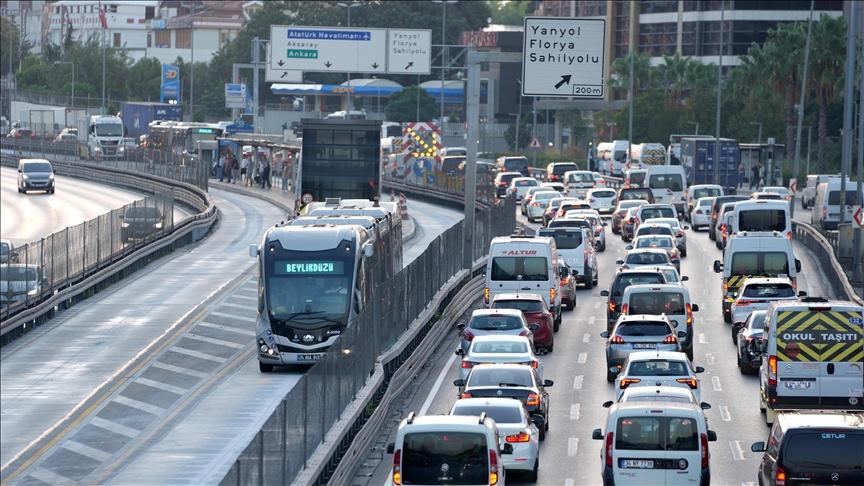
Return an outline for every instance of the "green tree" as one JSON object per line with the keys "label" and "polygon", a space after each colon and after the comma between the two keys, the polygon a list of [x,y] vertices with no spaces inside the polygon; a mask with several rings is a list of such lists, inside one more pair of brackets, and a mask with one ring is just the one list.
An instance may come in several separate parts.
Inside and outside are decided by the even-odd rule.
{"label": "green tree", "polygon": [[517,128],[517,124],[512,124],[505,130],[504,137],[511,151],[519,152],[529,145],[531,141],[532,130],[531,115],[529,114],[524,114],[518,124],[519,135],[517,147],[516,132]]}
{"label": "green tree", "polygon": [[[384,109],[387,116],[387,120],[396,122],[425,121],[429,121],[435,118],[438,114],[438,106],[434,98],[424,90],[415,86],[411,86],[404,89],[400,92],[390,97],[388,102]],[[419,97],[419,120],[417,116],[418,108],[418,95]]]}
{"label": "green tree", "polygon": [[524,18],[530,15],[537,9],[538,1],[532,0],[514,0],[510,1],[489,1],[491,11],[492,23],[504,25],[513,25],[522,26],[524,22]]}
{"label": "green tree", "polygon": [[845,33],[848,26],[845,17],[832,18],[822,14],[818,22],[813,23],[811,35],[811,63],[808,81],[814,92],[818,110],[817,148],[817,167],[825,167],[827,141],[829,130],[828,124],[830,103],[837,101],[842,89],[845,77],[844,71],[846,52]]}
{"label": "green tree", "polygon": [[0,18],[0,73],[5,75],[10,73],[10,65],[13,71],[18,70],[18,65],[22,59],[27,53],[30,47],[26,42],[22,45],[19,31],[16,25],[5,16]]}

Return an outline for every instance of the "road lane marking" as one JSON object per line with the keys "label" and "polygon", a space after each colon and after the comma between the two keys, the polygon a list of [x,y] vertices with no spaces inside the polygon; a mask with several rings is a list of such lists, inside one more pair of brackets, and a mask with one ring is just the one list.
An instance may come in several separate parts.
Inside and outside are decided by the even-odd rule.
{"label": "road lane marking", "polygon": [[223,340],[200,335],[196,334],[192,332],[189,332],[182,336],[186,338],[220,346],[235,349],[241,349],[245,348],[247,344],[242,344],[230,341]]}
{"label": "road lane marking", "polygon": [[209,361],[213,361],[219,363],[224,363],[228,359],[217,356],[193,350],[178,346],[172,346],[169,350],[177,353]]}
{"label": "road lane marking", "polygon": [[578,444],[579,440],[580,439],[572,437],[568,439],[568,446],[567,450],[568,456],[572,457],[576,455],[578,451]]}
{"label": "road lane marking", "polygon": [[706,364],[711,365],[713,365],[715,360],[713,353],[705,353]]}
{"label": "road lane marking", "polygon": [[165,409],[122,395],[117,395],[112,401],[116,402],[152,415],[159,416],[165,411]]}
{"label": "road lane marking", "polygon": [[91,425],[104,429],[111,432],[131,438],[135,438],[139,433],[139,431],[115,422],[104,419],[98,416],[94,416],[90,421]]}
{"label": "road lane marking", "polygon": [[253,330],[238,328],[212,323],[205,321],[201,321],[196,325],[219,330],[255,337],[257,333]]}
{"label": "road lane marking", "polygon": [[715,391],[719,392],[722,391],[722,387],[720,381],[720,377],[718,376],[712,376],[711,381],[712,381],[712,385]]}
{"label": "road lane marking", "polygon": [[570,409],[570,413],[569,416],[570,420],[579,420],[581,416],[581,404],[576,403],[578,404],[572,404]]}
{"label": "road lane marking", "polygon": [[152,362],[151,367],[157,368],[185,375],[190,376],[201,379],[210,376],[206,373],[200,372],[193,370],[157,361],[153,363]]}
{"label": "road lane marking", "polygon": [[430,407],[434,399],[438,394],[438,392],[445,378],[447,373],[453,366],[457,356],[454,352],[450,357],[445,365],[440,372],[435,381],[432,388],[426,398],[419,411],[419,415],[425,415]]}
{"label": "road lane marking", "polygon": [[99,450],[73,440],[67,440],[60,446],[63,448],[100,462],[105,462],[111,458],[112,454]]}
{"label": "road lane marking", "polygon": [[237,299],[250,301],[255,302],[259,301],[257,296],[250,296],[242,295],[238,293],[235,293],[228,298],[230,299],[235,298]]}
{"label": "road lane marking", "polygon": [[140,384],[165,391],[179,395],[185,395],[188,391],[187,389],[180,387],[164,383],[154,380],[142,377],[137,377],[134,381]]}
{"label": "road lane marking", "polygon": [[706,344],[708,343],[706,335],[703,333],[699,333],[698,338],[698,342],[701,344]]}
{"label": "road lane marking", "polygon": [[596,316],[593,316],[593,315],[589,317],[588,322],[589,326],[593,326],[596,320]]}
{"label": "road lane marking", "polygon": [[255,323],[257,319],[255,316],[246,315],[242,315],[233,313],[216,311],[213,311],[208,314],[211,315],[228,318],[235,319],[248,322]]}
{"label": "road lane marking", "polygon": [[37,467],[26,475],[46,483],[56,485],[72,484],[75,482],[68,478],[41,467]]}
{"label": "road lane marking", "polygon": [[575,483],[574,479],[570,478],[566,478],[568,479],[565,479],[565,486],[574,486],[575,484]]}
{"label": "road lane marking", "polygon": [[590,341],[590,335],[589,333],[585,333],[583,336],[582,342],[585,343],[589,343]]}
{"label": "road lane marking", "polygon": [[247,304],[237,304],[226,301],[224,301],[217,307],[228,307],[248,311],[252,308],[254,311],[254,306],[251,306]]}
{"label": "road lane marking", "polygon": [[744,450],[742,446],[741,442],[736,440],[737,441],[729,441],[729,445],[731,453],[733,460],[740,461],[745,460],[744,454]]}
{"label": "road lane marking", "polygon": [[577,362],[580,364],[585,364],[587,360],[587,352],[582,352],[578,354]]}
{"label": "road lane marking", "polygon": [[602,302],[600,301],[596,301],[594,304],[594,309],[599,309],[601,306]]}
{"label": "road lane marking", "polygon": [[726,422],[731,421],[731,415],[729,411],[728,406],[724,405],[720,405],[719,408],[721,419],[721,420],[726,421]]}
{"label": "road lane marking", "polygon": [[584,375],[578,375],[574,377],[574,389],[579,390],[581,389],[583,385]]}

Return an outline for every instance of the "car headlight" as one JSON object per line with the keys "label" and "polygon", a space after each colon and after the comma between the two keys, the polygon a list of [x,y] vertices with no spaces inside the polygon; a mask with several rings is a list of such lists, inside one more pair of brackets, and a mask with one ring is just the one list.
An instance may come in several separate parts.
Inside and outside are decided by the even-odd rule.
{"label": "car headlight", "polygon": [[121,228],[127,228],[131,225],[130,224],[126,222],[122,222],[124,223],[121,223]]}
{"label": "car headlight", "polygon": [[163,225],[163,223],[162,222],[158,222],[154,224],[154,228],[157,229],[162,229]]}
{"label": "car headlight", "polygon": [[125,151],[125,147],[121,146],[118,148],[118,152],[123,153]]}
{"label": "car headlight", "polygon": [[39,290],[38,288],[34,288],[26,293],[29,296],[34,296],[38,294]]}
{"label": "car headlight", "polygon": [[96,151],[97,153],[102,151],[102,148],[98,146],[97,145],[94,149],[95,153]]}
{"label": "car headlight", "polygon": [[52,172],[49,176],[49,180],[54,180],[55,177],[53,173]]}
{"label": "car headlight", "polygon": [[28,180],[29,178],[30,177],[26,174],[23,174],[23,178],[24,180]]}

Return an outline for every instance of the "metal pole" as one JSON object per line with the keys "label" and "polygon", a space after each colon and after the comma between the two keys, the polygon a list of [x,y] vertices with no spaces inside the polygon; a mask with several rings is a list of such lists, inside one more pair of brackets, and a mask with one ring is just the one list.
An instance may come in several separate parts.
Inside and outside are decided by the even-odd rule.
{"label": "metal pole", "polygon": [[[239,75],[239,67],[236,63],[232,67],[232,83],[239,83],[240,80]],[[231,108],[231,114],[232,118],[231,119],[232,123],[236,123],[239,118],[239,109],[235,108]]]}
{"label": "metal pole", "polygon": [[[800,165],[801,139],[806,92],[807,80],[809,68],[809,62],[811,39],[812,22],[815,0],[811,0],[807,31],[807,35],[805,43],[805,54],[799,101],[795,143],[795,149],[792,178],[797,181],[799,177]],[[793,204],[790,205],[790,213],[794,217],[794,194],[793,196]]]}
{"label": "metal pole", "polygon": [[811,142],[812,126],[808,125],[807,151],[806,170],[806,174],[810,174],[810,169],[811,147]]}
{"label": "metal pole", "polygon": [[721,112],[722,71],[724,40],[725,0],[721,0],[720,40],[719,52],[717,90],[716,103],[716,116],[714,158],[714,183],[719,185],[720,134]]}
{"label": "metal pole", "polygon": [[466,99],[467,103],[466,111],[467,133],[466,147],[467,151],[467,160],[465,172],[465,205],[463,233],[463,264],[462,268],[470,270],[473,263],[474,233],[477,168],[476,169],[477,142],[479,133],[480,99],[480,63],[475,57],[477,53],[469,47],[466,57],[468,72]]}
{"label": "metal pole", "polygon": [[102,106],[101,114],[105,114],[107,112],[107,108],[105,103],[106,99],[106,51],[106,47],[105,43],[106,39],[106,30],[104,27],[102,30],[102,92],[101,108]]}
{"label": "metal pole", "polygon": [[[862,183],[864,183],[864,58],[864,51],[862,51],[862,56],[857,56],[861,62],[859,64],[859,103],[858,112],[859,116],[858,125],[858,138],[856,200],[859,207],[864,207],[864,201],[861,196],[862,192]],[[853,224],[854,229],[853,238],[853,252],[855,256],[853,259],[853,282],[860,283],[864,280],[864,237],[862,237],[862,228]],[[860,40],[864,35],[864,9],[859,9],[857,18],[859,30],[857,34]]]}
{"label": "metal pole", "polygon": [[[350,112],[352,108],[352,103],[350,90],[351,82],[351,75],[350,70],[347,74],[346,98],[346,119],[350,119]],[[347,4],[347,10],[348,14],[347,25],[350,30],[351,27],[351,12],[353,4]]]}
{"label": "metal pole", "polygon": [[[537,117],[536,108],[536,97],[532,97],[532,119],[533,117],[532,126],[532,144],[537,137],[536,132]],[[534,148],[532,151],[532,167],[536,167],[536,157],[538,149]]]}
{"label": "metal pole", "polygon": [[[189,105],[190,117],[190,121],[195,121],[194,112],[194,23],[192,28],[190,30],[191,43],[190,80]],[[257,66],[256,69],[257,72]]]}
{"label": "metal pole", "polygon": [[857,2],[850,2],[850,11],[847,35],[847,51],[845,71],[845,78],[842,147],[840,202],[840,224],[846,223],[846,183],[851,165],[853,142],[854,137],[853,128],[853,110],[854,84],[856,57],[856,24]]}
{"label": "metal pole", "polygon": [[518,103],[517,120],[515,130],[515,151],[518,151],[520,146],[520,133],[522,108],[523,98],[522,94],[521,81],[519,81],[520,86],[519,90]]}
{"label": "metal pole", "polygon": [[[629,61],[629,92],[628,96],[629,100],[628,119],[628,149],[625,160],[629,161],[632,146],[633,136],[633,122],[634,100],[634,57],[633,46],[630,44]],[[635,8],[635,2],[631,4],[631,17]]]}
{"label": "metal pole", "polygon": [[257,120],[259,103],[259,95],[258,91],[259,81],[259,63],[260,53],[259,38],[255,37],[252,42],[254,51],[253,52],[253,57],[252,61],[253,65],[253,112],[252,114],[253,128],[258,126]]}
{"label": "metal pole", "polygon": [[443,129],[444,115],[444,88],[445,82],[446,60],[447,53],[446,46],[446,8],[447,2],[442,0],[442,28],[441,65],[442,63],[441,72],[441,80],[440,101],[440,115],[439,120]]}

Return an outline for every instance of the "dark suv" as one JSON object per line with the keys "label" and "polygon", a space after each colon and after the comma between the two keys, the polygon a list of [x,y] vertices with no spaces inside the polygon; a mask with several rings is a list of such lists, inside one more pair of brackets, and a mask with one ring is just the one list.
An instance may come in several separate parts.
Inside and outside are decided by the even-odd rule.
{"label": "dark suv", "polygon": [[859,485],[864,484],[864,414],[835,411],[817,411],[813,412],[787,412],[778,414],[770,433],[768,442],[757,442],[751,445],[752,452],[764,452],[759,468],[757,480],[760,485],[827,484],[851,484]]}
{"label": "dark suv", "polygon": [[711,206],[709,230],[709,239],[715,240],[717,236],[715,229],[717,221],[720,216],[719,212],[723,206],[723,204],[748,200],[748,197],[744,196],[732,195],[730,196],[720,196],[715,198]]}
{"label": "dark suv", "polygon": [[652,270],[632,269],[633,270],[623,270],[617,273],[610,289],[601,291],[601,296],[608,296],[607,307],[607,331],[611,331],[616,321],[620,314],[623,295],[626,288],[631,285],[648,284],[666,284],[665,278],[661,272],[656,270]]}
{"label": "dark suv", "polygon": [[146,238],[161,231],[164,225],[162,213],[158,208],[150,206],[128,206],[121,217],[121,236],[123,241]]}

